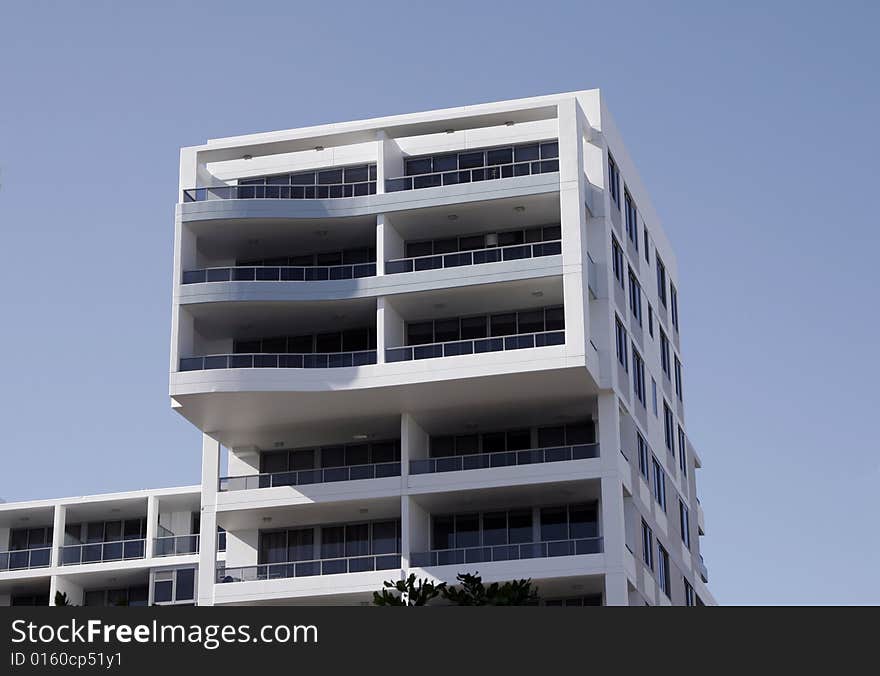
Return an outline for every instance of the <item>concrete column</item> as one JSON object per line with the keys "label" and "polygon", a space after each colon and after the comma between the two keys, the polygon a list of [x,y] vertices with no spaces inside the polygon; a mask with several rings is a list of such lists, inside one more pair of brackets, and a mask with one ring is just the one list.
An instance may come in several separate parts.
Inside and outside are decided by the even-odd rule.
{"label": "concrete column", "polygon": [[385,363],[385,350],[390,347],[398,347],[403,345],[404,328],[402,319],[393,306],[388,298],[380,296],[377,300],[377,363]]}
{"label": "concrete column", "polygon": [[607,605],[628,605],[628,591],[627,580],[624,564],[625,534],[626,525],[622,482],[617,455],[620,449],[620,432],[618,402],[614,392],[599,393],[598,400],[599,423],[598,430],[598,438],[600,446],[601,486],[600,525],[606,565],[605,582],[605,600]]}
{"label": "concrete column", "polygon": [[399,146],[395,140],[388,137],[384,130],[380,130],[376,132],[377,146],[377,194],[381,194],[385,193],[385,179],[398,177],[403,175],[403,154]]}
{"label": "concrete column", "polygon": [[220,463],[220,442],[203,433],[202,462],[202,497],[199,546],[199,568],[197,598],[198,605],[213,605],[213,601],[217,552],[217,526],[216,509]]}
{"label": "concrete column", "polygon": [[54,567],[60,566],[61,560],[61,554],[60,550],[64,543],[64,538],[66,522],[66,506],[56,504],[53,517],[53,535],[52,548],[50,558],[51,566]]}
{"label": "concrete column", "polygon": [[155,539],[157,536],[159,516],[159,511],[158,498],[154,495],[149,495],[147,501],[146,545],[145,548],[145,555],[148,560],[155,556]]}
{"label": "concrete column", "polygon": [[381,213],[377,217],[376,250],[377,270],[377,275],[385,275],[385,261],[403,258],[405,253],[403,238],[398,233],[393,226],[390,216]]}

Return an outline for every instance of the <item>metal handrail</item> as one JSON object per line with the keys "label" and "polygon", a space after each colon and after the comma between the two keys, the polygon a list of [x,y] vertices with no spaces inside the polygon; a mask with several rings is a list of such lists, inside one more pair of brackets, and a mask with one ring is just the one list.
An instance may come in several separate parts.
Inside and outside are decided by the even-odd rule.
{"label": "metal handrail", "polygon": [[199,552],[199,534],[187,534],[189,535],[169,536],[165,536],[154,538],[154,551],[153,555],[156,557],[195,554]]}
{"label": "metal handrail", "polygon": [[183,272],[181,284],[207,283],[237,281],[321,281],[355,279],[376,276],[376,262],[327,266],[234,266],[202,268]]}
{"label": "metal handrail", "polygon": [[592,443],[553,447],[453,456],[447,456],[422,459],[410,460],[410,474],[414,475],[419,474],[488,468],[596,458],[599,456],[599,443]]}
{"label": "metal handrail", "polygon": [[550,158],[541,160],[535,160],[483,166],[469,169],[459,169],[390,178],[385,180],[386,192],[392,192],[490,180],[512,177],[559,172],[559,158]]}
{"label": "metal handrail", "polygon": [[446,549],[411,554],[411,565],[420,567],[444,565],[452,565],[551,557],[603,553],[603,537],[533,542],[529,543]]}
{"label": "metal handrail", "polygon": [[385,273],[389,274],[464,266],[561,254],[561,240],[546,240],[548,241],[513,245],[502,247],[492,247],[440,254],[435,254],[391,260],[385,262]]}
{"label": "metal handrail", "polygon": [[0,552],[0,571],[8,571],[47,567],[51,565],[51,546],[21,550],[15,550]]}
{"label": "metal handrail", "polygon": [[564,329],[560,330],[463,340],[386,348],[386,362],[395,362],[471,354],[549,346],[565,344],[565,333]]}
{"label": "metal handrail", "polygon": [[292,486],[331,482],[399,476],[401,471],[401,461],[383,463],[374,463],[313,469],[293,470],[282,472],[264,473],[232,477],[220,477],[218,490],[222,492],[284,486]]}
{"label": "metal handrail", "polygon": [[401,560],[400,553],[390,553],[365,556],[312,560],[270,564],[261,564],[234,568],[218,567],[216,579],[217,583],[245,582],[250,581],[291,578],[384,570],[399,568]]}
{"label": "metal handrail", "polygon": [[60,565],[69,565],[145,558],[145,538],[136,539],[68,545],[60,547]]}
{"label": "metal handrail", "polygon": [[223,354],[180,358],[180,372],[191,371],[221,369],[256,368],[338,368],[376,364],[376,350],[330,353],[257,353]]}
{"label": "metal handrail", "polygon": [[376,180],[370,180],[354,183],[317,184],[299,185],[230,185],[199,187],[183,190],[183,203],[214,200],[245,199],[331,199],[371,195],[376,193]]}

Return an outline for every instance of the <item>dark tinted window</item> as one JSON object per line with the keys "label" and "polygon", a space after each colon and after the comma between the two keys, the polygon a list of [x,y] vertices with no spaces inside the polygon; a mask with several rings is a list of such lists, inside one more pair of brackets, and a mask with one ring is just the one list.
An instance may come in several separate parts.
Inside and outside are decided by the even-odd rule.
{"label": "dark tinted window", "polygon": [[176,571],[176,579],[175,600],[192,600],[194,597],[194,589],[195,573],[194,569],[181,569]]}

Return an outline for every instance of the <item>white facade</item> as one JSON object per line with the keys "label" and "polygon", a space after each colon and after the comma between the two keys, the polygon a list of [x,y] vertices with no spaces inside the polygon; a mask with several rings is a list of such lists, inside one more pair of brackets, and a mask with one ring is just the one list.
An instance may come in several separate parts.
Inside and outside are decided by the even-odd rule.
{"label": "white facade", "polygon": [[[176,212],[170,391],[173,407],[204,434],[199,524],[175,535],[200,531],[198,604],[367,604],[384,581],[413,573],[453,582],[457,573],[479,572],[486,582],[531,577],[544,602],[619,605],[713,603],[698,548],[703,519],[696,497],[695,471],[701,463],[684,431],[676,258],[597,89],[580,92],[209,141],[181,152],[180,199]],[[48,572],[52,595],[71,578],[54,561]],[[226,531],[226,556],[217,554],[217,527]],[[4,505],[1,514],[39,506]],[[221,476],[221,449],[227,453],[227,476]]]}

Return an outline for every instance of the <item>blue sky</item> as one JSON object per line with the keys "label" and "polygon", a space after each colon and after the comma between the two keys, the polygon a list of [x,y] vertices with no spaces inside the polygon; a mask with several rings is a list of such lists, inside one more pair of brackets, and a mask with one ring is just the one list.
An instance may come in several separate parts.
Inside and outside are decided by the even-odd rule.
{"label": "blue sky", "polygon": [[173,221],[179,148],[215,137],[595,87],[602,88],[679,256],[682,336],[689,432],[705,461],[698,486],[709,529],[703,545],[713,590],[721,603],[880,603],[877,485],[880,480],[880,446],[870,424],[878,406],[877,213],[868,208],[878,181],[880,99],[876,39],[880,5],[868,2],[705,2],[362,3],[212,2],[188,3],[0,2],[0,223],[4,255],[0,271],[2,386],[0,390],[0,496],[14,500],[192,483],[199,479],[200,435],[170,409],[167,393]]}

